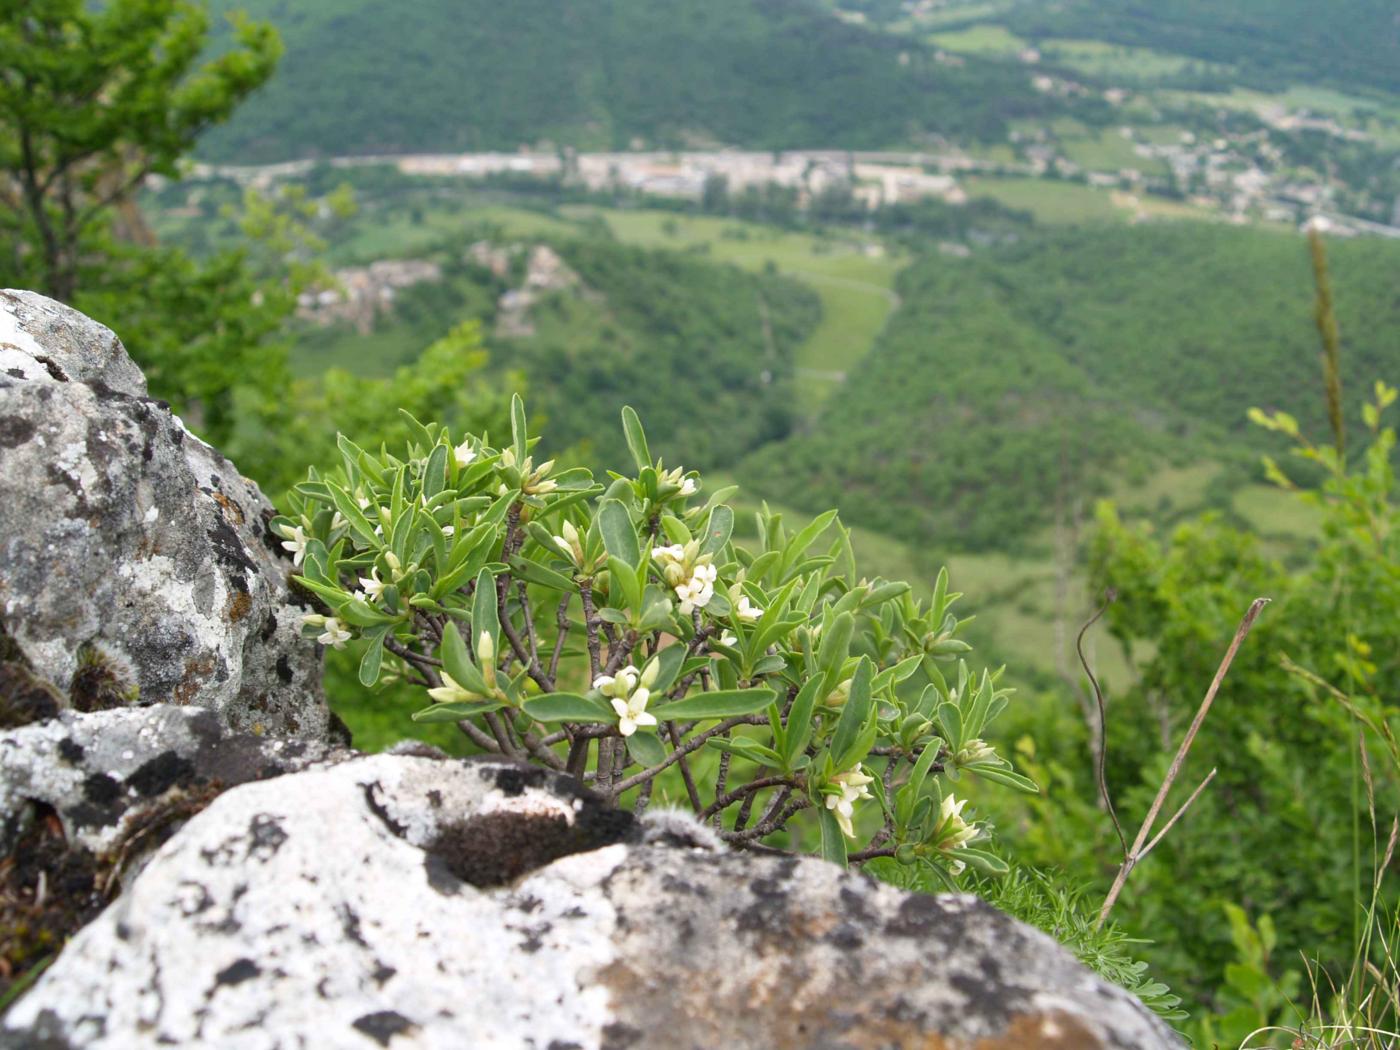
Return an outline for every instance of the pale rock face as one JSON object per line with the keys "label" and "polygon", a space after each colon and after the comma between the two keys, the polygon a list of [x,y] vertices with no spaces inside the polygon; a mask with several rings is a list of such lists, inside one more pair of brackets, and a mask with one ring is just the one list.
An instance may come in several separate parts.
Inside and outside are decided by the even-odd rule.
{"label": "pale rock face", "polygon": [[664,814],[635,821],[557,774],[495,760],[464,762],[381,754],[239,787],[224,794],[158,851],[122,897],[80,934],[0,1023],[0,1045],[122,1048],[180,1045],[255,1050],[278,1048],[532,1048],[538,1050],[873,1048],[1166,1048],[1179,1046],[1168,1030],[1132,997],[1098,979],[1050,940],[969,897],[917,897],[822,862],[727,852],[690,819]]}
{"label": "pale rock face", "polygon": [[56,718],[0,733],[0,858],[10,853],[35,811],[35,803],[48,808],[62,821],[65,842],[100,855],[118,843],[134,821],[171,801],[172,793],[187,796],[342,760],[353,753],[316,741],[228,732],[213,712],[203,708],[159,705],[84,713],[63,710]]}
{"label": "pale rock face", "polygon": [[287,584],[291,563],[266,527],[273,510],[259,490],[219,453],[190,434],[164,403],[147,397],[145,380],[112,331],[60,304],[30,292],[0,291],[0,627],[16,643],[36,674],[69,694],[83,652],[99,651],[145,702],[190,704],[213,709],[231,727],[324,738],[331,722],[320,688],[320,658],[314,644],[299,637],[300,615],[310,604]]}

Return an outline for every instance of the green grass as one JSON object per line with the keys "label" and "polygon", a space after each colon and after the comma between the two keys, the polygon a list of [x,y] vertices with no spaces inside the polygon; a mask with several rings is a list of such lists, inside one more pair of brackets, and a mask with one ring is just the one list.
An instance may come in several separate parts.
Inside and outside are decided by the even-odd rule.
{"label": "green grass", "polygon": [[1014,54],[1027,46],[1026,41],[1009,32],[1005,27],[994,24],[981,24],[960,30],[936,34],[928,38],[934,43],[950,51],[981,55],[995,55]]}
{"label": "green grass", "polygon": [[562,208],[564,215],[579,219],[601,216],[619,240],[645,247],[703,251],[707,258],[757,271],[772,265],[779,273],[808,283],[823,299],[823,320],[797,354],[799,402],[804,412],[810,415],[841,381],[845,373],[862,359],[898,302],[893,290],[894,278],[906,261],[870,239],[851,235],[829,237],[784,231],[763,225],[721,218],[681,216],[669,212],[649,210],[624,211],[587,207]]}
{"label": "green grass", "polygon": [[965,183],[969,196],[990,196],[1011,207],[1031,211],[1037,221],[1051,224],[1071,224],[1124,221],[1125,212],[1115,205],[1107,192],[1076,183],[1030,178],[971,178]]}
{"label": "green grass", "polygon": [[1069,66],[1091,76],[1107,78],[1151,79],[1172,76],[1194,66],[1223,70],[1228,67],[1215,66],[1184,55],[1137,47],[1118,45],[1095,40],[1079,39],[1051,39],[1043,42],[1041,49],[1044,59]]}

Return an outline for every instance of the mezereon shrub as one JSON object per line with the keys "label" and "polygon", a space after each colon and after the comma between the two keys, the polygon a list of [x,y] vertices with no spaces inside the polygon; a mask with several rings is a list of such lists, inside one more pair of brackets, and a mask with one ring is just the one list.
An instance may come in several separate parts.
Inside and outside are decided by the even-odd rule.
{"label": "mezereon shrub", "polygon": [[738,847],[799,849],[808,843],[839,864],[886,857],[927,868],[947,883],[967,865],[996,874],[1006,866],[983,848],[991,828],[972,819],[954,788],[968,774],[1027,792],[1036,788],[981,738],[985,727],[1008,702],[996,672],[970,672],[943,573],[929,602],[916,601],[907,584],[858,577],[848,534],[831,511],[791,534],[765,509],[752,544],[735,538],[729,488],[701,501],[697,474],[653,460],[636,413],[624,409],[622,422],[635,469],[599,482],[584,468],[561,470],[534,452],[522,402],[515,398],[509,444],[493,448],[484,434],[453,441],[445,427],[412,423],[413,438],[399,454],[368,451],[341,437],[342,464],[295,487],[290,514],[273,523],[303,572],[298,581],[325,603],[326,613],[305,616],[305,632],[325,645],[365,644],[358,675],[363,686],[399,679],[422,686],[430,703],[414,719],[453,722],[482,749],[570,772],[607,797],[640,810],[654,799],[683,800],[726,841]]}

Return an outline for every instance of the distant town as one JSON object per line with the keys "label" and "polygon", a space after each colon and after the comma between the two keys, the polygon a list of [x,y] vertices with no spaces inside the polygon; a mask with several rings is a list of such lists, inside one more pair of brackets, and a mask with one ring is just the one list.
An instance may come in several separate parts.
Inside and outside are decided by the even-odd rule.
{"label": "distant town", "polygon": [[[599,192],[629,191],[646,196],[699,201],[716,184],[731,194],[772,185],[794,190],[799,208],[826,191],[845,190],[869,210],[933,198],[958,206],[970,198],[964,179],[977,175],[1074,180],[1107,191],[1141,195],[1169,192],[1184,203],[1215,212],[1221,220],[1238,223],[1319,224],[1340,235],[1365,233],[1400,238],[1400,201],[1389,224],[1349,215],[1337,207],[1335,187],[1324,182],[1300,180],[1295,172],[1271,163],[1270,142],[1259,132],[1206,140],[1184,131],[1176,142],[1145,142],[1135,127],[1121,126],[1104,133],[1121,136],[1144,162],[1142,167],[1125,166],[1114,171],[1086,170],[1060,153],[1052,140],[1015,132],[1020,161],[991,161],[953,146],[933,151],[854,152],[833,150],[759,151],[745,150],[575,152],[571,150],[365,156],[296,161],[262,166],[197,165],[190,174],[195,178],[228,178],[258,187],[307,174],[319,163],[341,168],[390,165],[411,176],[474,179],[504,176],[553,180]],[[1291,127],[1308,118],[1280,112],[1276,120]],[[1065,85],[1053,81],[1044,89],[1067,90]],[[1164,166],[1171,176],[1146,174]]]}

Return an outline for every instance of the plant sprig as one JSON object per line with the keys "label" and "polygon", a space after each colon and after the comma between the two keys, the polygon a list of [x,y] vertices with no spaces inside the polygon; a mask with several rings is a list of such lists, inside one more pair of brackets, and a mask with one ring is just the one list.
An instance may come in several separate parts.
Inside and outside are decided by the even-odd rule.
{"label": "plant sprig", "polygon": [[830,511],[793,533],[766,506],[756,515],[757,541],[739,542],[728,488],[701,500],[698,475],[653,459],[639,417],[624,408],[623,425],[635,470],[599,483],[588,470],[537,460],[522,401],[515,397],[509,442],[494,448],[485,434],[454,443],[446,427],[411,420],[412,437],[400,454],[366,451],[342,436],[340,465],[295,487],[290,514],[272,523],[302,570],[298,582],[324,602],[326,612],[305,616],[304,633],[336,648],[360,639],[362,685],[404,680],[422,687],[431,703],[413,716],[421,722],[454,722],[479,748],[573,773],[618,803],[683,796],[696,814],[735,847],[773,849],[819,842],[822,854],[841,865],[883,857],[925,867],[948,884],[967,865],[995,875],[1006,865],[983,847],[991,828],[965,817],[951,786],[965,773],[1024,792],[1037,789],[982,739],[984,730],[1008,702],[997,672],[970,672],[944,569],[928,602],[915,600],[907,583],[857,578],[849,534]]}

